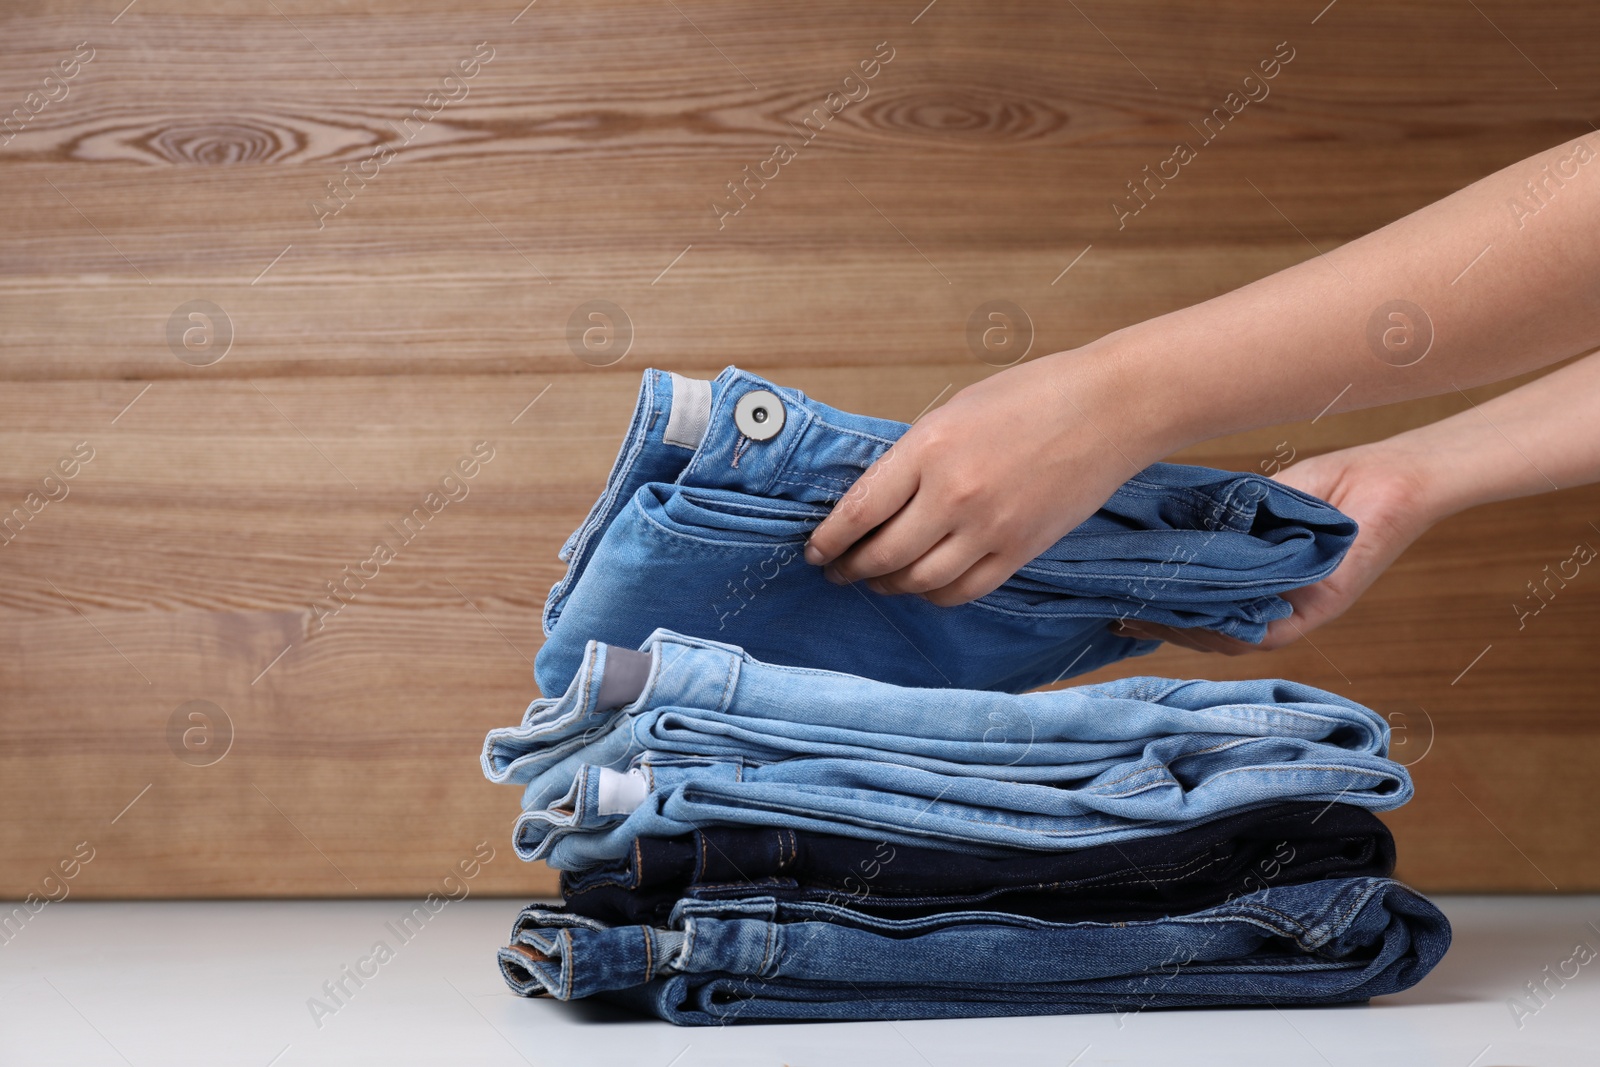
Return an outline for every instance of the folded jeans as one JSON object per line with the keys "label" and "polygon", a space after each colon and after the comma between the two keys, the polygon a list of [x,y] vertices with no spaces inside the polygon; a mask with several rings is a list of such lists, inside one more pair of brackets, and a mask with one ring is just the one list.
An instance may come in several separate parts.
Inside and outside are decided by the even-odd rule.
{"label": "folded jeans", "polygon": [[1395,862],[1393,837],[1372,813],[1344,804],[1290,803],[1224,817],[1167,835],[1070,851],[986,856],[790,829],[708,826],[674,838],[638,838],[625,858],[585,872],[562,872],[560,892],[572,913],[611,924],[665,924],[678,899],[723,900],[768,896],[780,901],[840,904],[863,914],[899,918],[981,908],[1058,921],[1128,921],[1198,911],[1264,888],[1334,878],[1390,876]]}
{"label": "folded jeans", "polygon": [[877,918],[832,905],[754,898],[733,902],[683,901],[666,926],[611,926],[555,908],[533,905],[521,912],[500,958],[503,976],[517,994],[574,999],[596,995],[616,998],[676,1023],[694,1025],[763,1020],[923,1018],[1139,1010],[1170,1007],[1339,1004],[1397,992],[1418,983],[1442,957],[1450,940],[1449,923],[1434,905],[1402,884],[1386,878],[1348,878],[1264,889],[1203,911],[1147,921],[1056,923],[994,911],[964,911],[910,919]]}
{"label": "folded jeans", "polygon": [[[769,660],[871,676],[905,685],[1023,691],[1155,649],[1158,643],[1114,635],[1107,624],[1122,617],[1208,630],[1259,642],[1268,623],[1291,612],[1280,594],[1319,581],[1336,567],[1357,532],[1355,523],[1319,499],[1260,476],[1158,462],[1132,478],[1096,513],[989,595],[953,609],[831,584],[801,557],[805,539],[850,485],[906,431],[906,424],[843,412],[731,366],[710,382],[647,369],[633,418],[603,492],[559,553],[569,569],[550,591],[542,620],[547,640],[535,659],[536,680],[543,694],[563,692],[579,669],[587,639],[635,647],[656,627],[736,643]],[[753,402],[769,415],[759,426],[747,418]]]}
{"label": "folded jeans", "polygon": [[[568,871],[584,869],[626,856],[635,837],[667,837],[718,824],[765,826],[970,850],[1077,848],[1173,832],[1199,821],[1287,800],[1338,802],[1380,811],[1403,804],[1413,788],[1404,767],[1386,758],[1388,726],[1377,713],[1336,695],[1285,680],[1218,682],[1133,678],[1064,690],[1017,695],[975,690],[912,689],[839,673],[765,664],[735,646],[660,630],[647,640],[648,668],[637,667],[638,654],[590,642],[583,668],[563,697],[534,701],[521,725],[489,733],[482,764],[491,781],[524,783],[523,808],[514,832],[519,854]],[[621,661],[639,693],[621,708],[602,705],[609,665]]]}

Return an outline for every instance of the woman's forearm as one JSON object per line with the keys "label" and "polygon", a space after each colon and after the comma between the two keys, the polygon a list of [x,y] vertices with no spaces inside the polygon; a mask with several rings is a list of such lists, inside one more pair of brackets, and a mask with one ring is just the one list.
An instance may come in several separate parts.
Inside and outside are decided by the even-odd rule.
{"label": "woman's forearm", "polygon": [[1470,507],[1600,481],[1600,353],[1595,353],[1502,395],[1436,422],[1371,445],[1379,461],[1415,470],[1423,499],[1418,503],[1433,522]]}
{"label": "woman's forearm", "polygon": [[[944,607],[984,596],[1084,519],[1139,469],[1185,447],[1225,434],[1496,382],[1600,346],[1600,138],[1597,133],[1507,168],[1374,233],[1231,293],[1108,335],[1084,347],[1026,362],[969,386],[919,420],[843,497],[812,535],[805,557],[840,583],[867,579],[879,593],[917,593]],[[1489,490],[1469,484],[1441,507]],[[1496,486],[1515,482],[1508,467],[1491,480]]]}
{"label": "woman's forearm", "polygon": [[1600,135],[1588,135],[1521,161],[1355,241],[1224,295],[1116,332],[1059,362],[1062,381],[1105,403],[1136,459],[1147,460],[1223,434],[1317,416],[1320,412],[1353,410],[1501,380],[1600,347]]}

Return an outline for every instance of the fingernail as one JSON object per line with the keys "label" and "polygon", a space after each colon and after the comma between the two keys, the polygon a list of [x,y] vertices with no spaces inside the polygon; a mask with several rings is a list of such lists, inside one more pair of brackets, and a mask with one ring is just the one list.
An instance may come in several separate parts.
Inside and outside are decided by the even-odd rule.
{"label": "fingernail", "polygon": [[824,555],[820,549],[808,542],[804,551],[804,559],[810,564],[816,566],[822,565],[825,561]]}
{"label": "fingernail", "polygon": [[880,582],[876,579],[868,579],[865,583],[869,590],[879,595],[889,595]]}
{"label": "fingernail", "polygon": [[845,585],[849,584],[843,576],[830,566],[823,569],[823,576],[830,582],[836,585]]}

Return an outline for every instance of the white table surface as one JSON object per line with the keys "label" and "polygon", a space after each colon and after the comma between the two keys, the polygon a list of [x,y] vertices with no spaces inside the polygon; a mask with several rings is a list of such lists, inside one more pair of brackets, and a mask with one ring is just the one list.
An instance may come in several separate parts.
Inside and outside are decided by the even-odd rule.
{"label": "white table surface", "polygon": [[[819,1067],[940,1067],[1133,1064],[1478,1067],[1600,1065],[1600,961],[1569,964],[1579,943],[1600,952],[1600,897],[1438,897],[1455,928],[1454,947],[1433,974],[1414,990],[1357,1008],[1180,1012],[1003,1019],[679,1028],[607,1007],[517,998],[505,989],[494,961],[519,902],[476,898],[451,903],[403,945],[385,926],[407,912],[415,901],[51,903],[0,949],[0,1065],[147,1065],[467,1064],[584,1067],[704,1067],[708,1065]],[[332,1015],[315,1018],[307,1002],[382,938],[396,953]],[[1561,971],[1570,979],[1546,981],[1544,1005],[1517,1018],[1508,1002],[1520,994],[1531,1010],[1524,984]]]}

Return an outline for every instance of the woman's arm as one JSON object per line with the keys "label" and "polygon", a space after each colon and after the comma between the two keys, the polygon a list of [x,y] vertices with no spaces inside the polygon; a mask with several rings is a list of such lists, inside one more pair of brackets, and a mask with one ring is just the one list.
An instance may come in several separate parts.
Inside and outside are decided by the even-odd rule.
{"label": "woman's arm", "polygon": [[1465,388],[1510,377],[1600,347],[1600,135],[1588,135],[1512,165],[1367,236],[1217,298],[1118,331],[1088,345],[1019,365],[969,387],[919,421],[845,496],[813,534],[806,558],[840,581],[866,580],[880,592],[916,592],[939,604],[958,604],[987,593],[1094,511],[1129,475],[1176,450],[1223,434]]}
{"label": "woman's arm", "polygon": [[1338,569],[1323,582],[1286,594],[1295,614],[1271,623],[1262,644],[1251,644],[1201,630],[1184,630],[1131,621],[1115,625],[1117,633],[1230,654],[1278,648],[1342,614],[1413,541],[1439,520],[1474,506],[1600,481],[1600,353],[1595,353],[1500,396],[1435,423],[1384,440],[1306,459],[1280,472],[1278,480],[1327,499],[1358,521],[1360,532]]}

